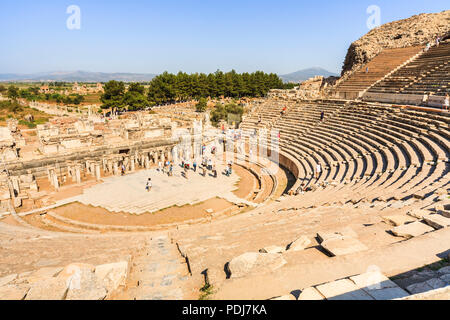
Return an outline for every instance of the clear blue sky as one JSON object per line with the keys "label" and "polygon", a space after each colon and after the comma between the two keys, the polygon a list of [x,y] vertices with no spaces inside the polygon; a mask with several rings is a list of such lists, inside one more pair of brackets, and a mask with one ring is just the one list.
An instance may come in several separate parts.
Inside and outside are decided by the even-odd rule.
{"label": "clear blue sky", "polygon": [[[381,9],[381,23],[409,17],[422,12],[438,12],[449,9],[449,0],[309,0],[281,0],[277,1],[253,0],[194,0],[190,1],[98,0],[0,0],[0,73],[25,73],[78,70],[112,72],[160,73],[164,71],[213,72],[217,69],[225,71],[233,69],[242,72],[260,70],[282,74],[313,66],[319,66],[334,72],[340,72],[347,49],[351,42],[368,32],[366,8],[370,5],[378,5]],[[81,30],[67,30],[66,21],[69,16],[66,12],[67,6],[75,4],[81,8]]]}

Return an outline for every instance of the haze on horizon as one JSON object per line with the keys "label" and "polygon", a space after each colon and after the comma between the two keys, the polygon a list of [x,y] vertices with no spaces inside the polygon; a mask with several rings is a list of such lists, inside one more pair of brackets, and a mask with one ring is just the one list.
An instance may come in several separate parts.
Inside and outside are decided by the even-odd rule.
{"label": "haze on horizon", "polygon": [[[166,71],[175,73],[181,70],[188,73],[199,72],[209,73],[219,69],[224,71],[251,72],[258,70],[284,74],[311,67],[320,67],[339,74],[349,45],[369,31],[366,23],[369,16],[366,9],[373,4],[381,8],[381,24],[410,17],[415,14],[437,12],[449,9],[447,0],[403,0],[394,1],[382,0],[341,1],[325,0],[317,1],[289,0],[273,1],[255,0],[239,1],[235,0],[205,3],[199,0],[191,1],[108,1],[104,0],[92,1],[82,0],[60,1],[2,0],[0,14],[0,26],[2,42],[0,65],[0,73],[18,73],[27,74],[40,72],[81,70],[96,72],[150,73],[157,74]],[[70,15],[66,11],[70,5],[77,5],[81,11],[81,28],[77,30],[68,30],[66,22]]]}

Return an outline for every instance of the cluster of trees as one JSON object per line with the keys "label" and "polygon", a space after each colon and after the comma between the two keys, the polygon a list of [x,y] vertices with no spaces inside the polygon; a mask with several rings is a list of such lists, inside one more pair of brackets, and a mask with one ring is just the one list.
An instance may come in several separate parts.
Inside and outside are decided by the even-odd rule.
{"label": "cluster of trees", "polygon": [[102,107],[103,109],[116,108],[120,110],[124,109],[133,110],[141,110],[151,106],[147,98],[145,88],[142,84],[138,83],[131,83],[126,91],[124,83],[113,80],[105,84],[104,88],[104,92],[101,97]]}
{"label": "cluster of trees", "polygon": [[116,81],[110,81],[103,86],[105,91],[101,98],[103,109],[114,107],[118,109],[138,110],[151,106],[190,100],[195,99],[199,100],[204,98],[198,107],[198,111],[206,109],[206,99],[224,97],[230,98],[253,97],[260,97],[265,96],[270,89],[283,89],[293,87],[289,84],[284,84],[280,78],[275,74],[268,74],[260,71],[252,73],[244,73],[240,74],[234,71],[225,73],[221,71],[217,71],[208,75],[203,73],[188,74],[183,72],[176,74],[171,74],[167,72],[157,76],[150,82],[147,89],[140,83],[132,83],[126,90],[125,83]]}
{"label": "cluster of trees", "polygon": [[12,85],[7,88],[1,84],[0,89],[0,94],[6,94],[9,99],[14,100],[21,98],[25,99],[29,101],[53,101],[58,103],[73,104],[78,105],[84,101],[84,96],[77,94],[64,95],[57,93],[40,93],[38,87],[31,87],[23,89],[20,89],[16,86]]}
{"label": "cluster of trees", "polygon": [[0,111],[4,111],[12,113],[15,113],[23,111],[23,107],[15,100],[3,100],[5,101],[0,101]]}
{"label": "cluster of trees", "polygon": [[243,106],[233,103],[225,104],[217,103],[214,108],[211,112],[211,116],[210,119],[213,125],[217,125],[218,123],[219,122],[223,120],[227,121],[230,119],[228,119],[231,114],[232,117],[231,122],[236,121],[234,122],[238,122],[242,121],[240,120],[244,112],[244,110]]}
{"label": "cluster of trees", "polygon": [[187,74],[180,71],[177,75],[171,74],[166,72],[154,78],[149,85],[148,94],[148,100],[156,104],[188,100],[191,99],[227,97],[233,98],[250,97],[260,97],[265,96],[270,89],[280,89],[285,87],[282,81],[276,74],[267,74],[260,71],[252,73],[245,73],[239,74],[233,70],[226,73],[219,71],[207,75],[203,73]]}

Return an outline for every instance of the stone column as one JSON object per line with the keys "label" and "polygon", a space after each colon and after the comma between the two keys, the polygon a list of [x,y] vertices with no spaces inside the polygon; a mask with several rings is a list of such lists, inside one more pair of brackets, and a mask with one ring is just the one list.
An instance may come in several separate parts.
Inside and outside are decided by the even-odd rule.
{"label": "stone column", "polygon": [[113,173],[113,163],[111,159],[108,159],[107,162],[107,167],[108,171],[110,174]]}
{"label": "stone column", "polygon": [[96,165],[99,163],[95,162],[91,162],[91,174],[95,176]]}
{"label": "stone column", "polygon": [[81,167],[80,165],[76,165],[75,170],[75,180],[77,184],[80,184],[81,182]]}
{"label": "stone column", "polygon": [[97,181],[100,181],[101,177],[100,164],[95,164],[95,176]]}
{"label": "stone column", "polygon": [[148,154],[145,158],[145,167],[147,170],[150,169],[150,162]]}
{"label": "stone column", "polygon": [[118,163],[117,160],[114,160],[113,167],[113,173],[114,175],[118,175],[119,173]]}
{"label": "stone column", "polygon": [[57,174],[53,171],[53,185],[57,191],[58,189],[59,191],[59,183]]}
{"label": "stone column", "polygon": [[130,172],[134,172],[135,170],[135,158],[136,157],[132,156],[130,158]]}
{"label": "stone column", "polygon": [[12,185],[14,190],[14,194],[17,194],[17,196],[20,192],[19,177],[13,176],[11,178],[10,176],[12,183]]}

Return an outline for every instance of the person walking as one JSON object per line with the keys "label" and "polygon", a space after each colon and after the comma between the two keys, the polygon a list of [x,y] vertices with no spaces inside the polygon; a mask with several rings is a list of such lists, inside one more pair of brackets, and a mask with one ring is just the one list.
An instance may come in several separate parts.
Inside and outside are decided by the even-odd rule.
{"label": "person walking", "polygon": [[449,110],[450,101],[449,96],[447,93],[444,100],[444,110],[448,110],[447,111]]}
{"label": "person walking", "polygon": [[324,111],[321,111],[320,121],[323,121],[324,119]]}
{"label": "person walking", "polygon": [[194,160],[193,165],[193,170],[195,173],[197,169],[197,165],[196,160]]}
{"label": "person walking", "polygon": [[424,92],[424,93],[422,101],[422,106],[427,106],[428,104],[428,102],[429,96],[427,92]]}
{"label": "person walking", "polygon": [[148,178],[147,185],[146,183],[146,188],[147,192],[151,192],[150,191],[152,187],[152,183],[151,178]]}
{"label": "person walking", "polygon": [[322,171],[322,168],[320,163],[317,163],[316,168],[316,179],[319,179],[319,177]]}

